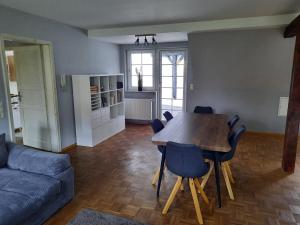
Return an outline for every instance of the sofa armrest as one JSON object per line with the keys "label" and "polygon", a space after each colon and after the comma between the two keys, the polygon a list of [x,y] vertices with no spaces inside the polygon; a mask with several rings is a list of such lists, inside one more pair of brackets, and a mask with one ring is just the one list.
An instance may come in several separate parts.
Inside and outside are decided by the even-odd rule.
{"label": "sofa armrest", "polygon": [[12,169],[16,169],[28,172],[41,174],[53,177],[61,173],[71,167],[69,155],[65,154],[61,154],[46,152],[28,147],[12,143],[8,143],[7,146],[9,154],[7,164],[8,167]]}
{"label": "sofa armrest", "polygon": [[61,181],[62,192],[62,196],[64,200],[64,202],[68,202],[73,199],[75,193],[74,180],[74,171],[73,167],[70,167],[70,168],[55,176],[53,177],[56,179],[57,179]]}

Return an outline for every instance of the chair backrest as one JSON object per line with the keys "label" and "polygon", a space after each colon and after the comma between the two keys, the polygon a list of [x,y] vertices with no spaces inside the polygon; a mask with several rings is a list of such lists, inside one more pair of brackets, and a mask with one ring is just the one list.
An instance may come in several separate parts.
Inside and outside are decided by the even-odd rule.
{"label": "chair backrest", "polygon": [[237,115],[235,115],[228,121],[228,125],[230,129],[234,129],[233,128],[239,120],[241,118]]}
{"label": "chair backrest", "polygon": [[179,176],[189,178],[193,178],[200,177],[207,173],[209,169],[209,164],[205,162],[203,157],[202,152],[197,146],[193,145],[181,144],[172,142],[168,142],[166,149],[166,165],[169,170],[175,174]]}
{"label": "chair backrest", "polygon": [[164,128],[164,124],[158,119],[154,119],[151,123],[151,127],[152,127],[154,133],[158,133],[160,131]]}
{"label": "chair backrest", "polygon": [[173,116],[169,111],[165,111],[163,114],[165,118],[167,121],[167,122],[171,120],[172,118],[173,120]]}
{"label": "chair backrest", "polygon": [[208,106],[196,106],[194,110],[194,113],[210,114],[213,114],[214,112],[212,107]]}
{"label": "chair backrest", "polygon": [[237,146],[241,136],[246,130],[246,127],[243,125],[239,127],[231,133],[228,139],[229,143],[231,147],[231,150],[227,153],[223,155],[222,160],[223,161],[227,161],[232,159],[235,153],[236,149]]}

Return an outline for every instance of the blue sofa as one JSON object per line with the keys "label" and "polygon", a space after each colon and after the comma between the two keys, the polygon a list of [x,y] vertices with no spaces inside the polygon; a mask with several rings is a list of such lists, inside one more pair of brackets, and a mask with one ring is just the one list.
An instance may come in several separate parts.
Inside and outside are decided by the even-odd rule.
{"label": "blue sofa", "polygon": [[57,154],[35,150],[31,148],[11,143],[6,143],[6,147],[8,152],[8,159],[5,167],[0,169],[0,225],[39,225],[44,222],[59,209],[61,208],[73,198],[74,194],[74,171],[70,162],[69,156],[65,154]]}

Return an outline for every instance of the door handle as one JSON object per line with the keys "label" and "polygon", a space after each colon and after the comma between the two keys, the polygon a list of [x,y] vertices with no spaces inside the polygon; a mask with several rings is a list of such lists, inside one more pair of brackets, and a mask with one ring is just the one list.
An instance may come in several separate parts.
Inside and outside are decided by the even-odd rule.
{"label": "door handle", "polygon": [[20,103],[22,101],[22,97],[20,92],[18,92],[18,97]]}

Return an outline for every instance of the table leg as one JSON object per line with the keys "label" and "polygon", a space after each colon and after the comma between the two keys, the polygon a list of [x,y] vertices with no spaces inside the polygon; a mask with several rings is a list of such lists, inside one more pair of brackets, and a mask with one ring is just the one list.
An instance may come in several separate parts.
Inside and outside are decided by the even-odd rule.
{"label": "table leg", "polygon": [[219,165],[220,161],[219,163],[219,156],[218,152],[215,152],[214,157],[214,161],[215,173],[216,183],[217,191],[217,195],[218,207],[221,208],[221,199],[220,182]]}
{"label": "table leg", "polygon": [[159,198],[160,188],[163,174],[164,170],[165,158],[166,154],[166,150],[164,149],[162,152],[161,164],[160,167],[159,178],[157,186],[157,198]]}

